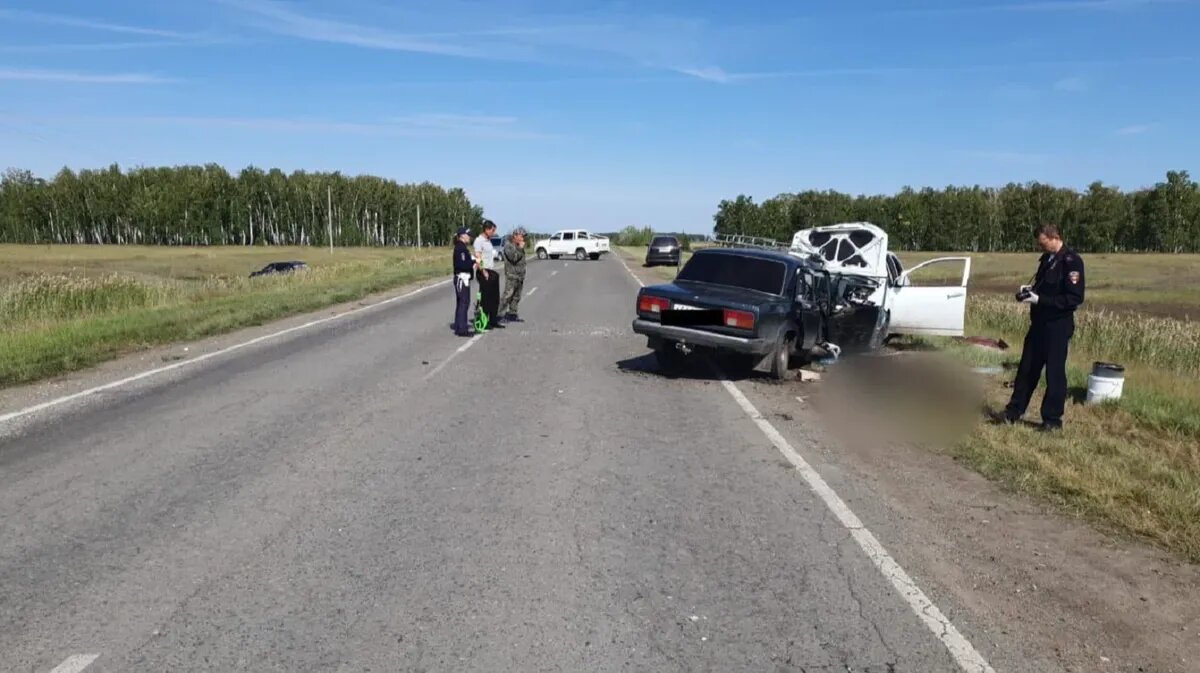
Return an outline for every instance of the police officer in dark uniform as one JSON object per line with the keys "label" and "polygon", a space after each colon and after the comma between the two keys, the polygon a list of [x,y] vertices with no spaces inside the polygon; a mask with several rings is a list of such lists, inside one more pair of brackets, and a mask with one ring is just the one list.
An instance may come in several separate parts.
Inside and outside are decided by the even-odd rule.
{"label": "police officer in dark uniform", "polygon": [[1085,282],[1084,262],[1077,253],[1066,246],[1057,227],[1043,224],[1036,232],[1038,245],[1043,251],[1033,285],[1021,287],[1015,298],[1020,302],[1030,304],[1030,326],[1024,341],[1022,356],[1010,401],[999,421],[1014,423],[1025,413],[1044,367],[1046,371],[1046,389],[1041,409],[1041,431],[1060,431],[1067,394],[1066,362],[1069,342],[1075,330],[1074,313],[1084,300]]}
{"label": "police officer in dark uniform", "polygon": [[453,283],[455,291],[456,301],[455,321],[453,327],[456,335],[462,337],[472,337],[468,319],[471,279],[474,274],[477,264],[468,246],[470,239],[470,230],[464,227],[457,230],[453,252]]}

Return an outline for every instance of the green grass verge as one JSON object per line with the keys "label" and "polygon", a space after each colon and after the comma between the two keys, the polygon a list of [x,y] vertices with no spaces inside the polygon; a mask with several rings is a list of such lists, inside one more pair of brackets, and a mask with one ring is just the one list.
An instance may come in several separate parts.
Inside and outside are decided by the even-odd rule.
{"label": "green grass verge", "polygon": [[[180,255],[179,250],[165,250],[159,258],[142,251],[106,251],[116,256],[80,269],[78,265],[66,267],[59,259],[23,260],[31,268],[28,275],[0,278],[0,388],[27,383],[92,366],[123,354],[163,344],[206,337],[314,310],[445,274],[449,255],[439,250],[371,252],[360,254],[349,250],[317,262],[306,272],[277,277],[247,278],[244,269],[253,268],[263,260],[253,257],[270,255],[269,259],[290,259],[291,255],[258,251],[247,257],[245,250],[205,250],[207,262],[192,260],[147,272],[144,268],[162,264],[162,258]],[[232,255],[238,276],[209,274],[214,267],[224,270]]]}

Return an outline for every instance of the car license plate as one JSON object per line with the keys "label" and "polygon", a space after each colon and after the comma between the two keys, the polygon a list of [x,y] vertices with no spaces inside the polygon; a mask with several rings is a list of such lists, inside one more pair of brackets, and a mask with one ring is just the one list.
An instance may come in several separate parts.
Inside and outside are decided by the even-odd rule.
{"label": "car license plate", "polygon": [[675,303],[672,307],[675,310],[693,310],[691,311],[699,310],[703,310],[698,307],[696,307],[684,304]]}
{"label": "car license plate", "polygon": [[671,252],[671,248],[669,247],[662,247],[658,248],[658,251],[662,253],[667,253]]}

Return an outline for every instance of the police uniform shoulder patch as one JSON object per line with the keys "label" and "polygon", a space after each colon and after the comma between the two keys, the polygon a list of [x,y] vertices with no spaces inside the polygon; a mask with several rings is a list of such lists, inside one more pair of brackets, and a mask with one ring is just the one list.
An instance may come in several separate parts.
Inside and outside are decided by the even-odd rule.
{"label": "police uniform shoulder patch", "polygon": [[1068,275],[1069,282],[1073,285],[1078,285],[1080,278],[1080,273],[1077,271],[1070,271]]}

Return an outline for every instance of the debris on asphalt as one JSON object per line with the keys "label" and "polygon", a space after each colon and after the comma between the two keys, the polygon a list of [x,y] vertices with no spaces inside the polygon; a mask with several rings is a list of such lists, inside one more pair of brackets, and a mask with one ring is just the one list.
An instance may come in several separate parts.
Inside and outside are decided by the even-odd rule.
{"label": "debris on asphalt", "polygon": [[1000,366],[980,366],[972,368],[973,373],[985,375],[997,375],[1003,373],[1004,369]]}
{"label": "debris on asphalt", "polygon": [[821,374],[817,372],[801,369],[799,372],[799,379],[803,382],[813,382],[821,380]]}

